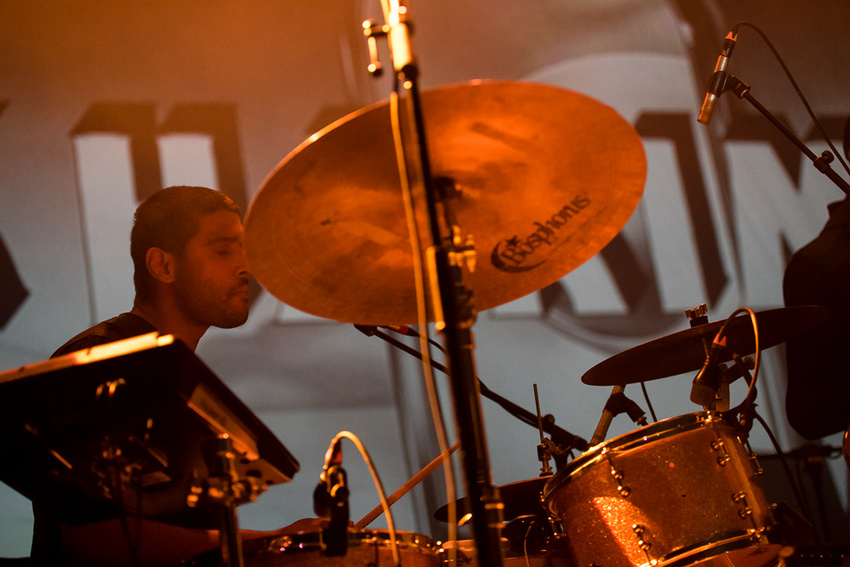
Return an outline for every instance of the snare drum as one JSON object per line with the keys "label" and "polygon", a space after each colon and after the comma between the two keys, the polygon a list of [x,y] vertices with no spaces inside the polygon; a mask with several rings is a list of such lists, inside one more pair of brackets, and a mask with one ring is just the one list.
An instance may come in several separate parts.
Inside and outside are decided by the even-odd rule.
{"label": "snare drum", "polygon": [[[349,531],[346,556],[330,557],[324,555],[320,532],[277,536],[250,540],[243,542],[244,567],[394,567],[389,531],[366,530],[364,531]],[[436,542],[427,537],[414,533],[396,531],[396,540],[402,565],[406,567],[438,567],[440,560],[438,554],[439,548]],[[218,551],[215,556],[199,557],[191,564],[197,567],[217,565],[221,564],[221,555]]]}
{"label": "snare drum", "polygon": [[555,475],[544,487],[544,504],[560,519],[576,567],[678,567],[717,558],[737,566],[760,567],[776,559],[781,545],[769,541],[770,529],[775,523],[762,491],[756,482],[759,467],[744,446],[735,423],[724,414],[716,412],[700,412],[660,421],[592,447]]}

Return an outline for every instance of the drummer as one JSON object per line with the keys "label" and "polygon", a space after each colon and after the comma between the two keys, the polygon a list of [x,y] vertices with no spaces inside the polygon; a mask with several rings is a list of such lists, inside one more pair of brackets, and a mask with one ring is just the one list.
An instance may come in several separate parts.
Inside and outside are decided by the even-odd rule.
{"label": "drummer", "polygon": [[[249,313],[248,272],[239,207],[220,191],[202,187],[179,186],[162,189],[143,202],[136,210],[131,237],[131,254],[134,266],[135,299],[131,310],[87,329],[59,348],[53,356],[152,332],[173,335],[194,350],[209,327],[234,328],[246,322]],[[218,531],[186,528],[149,520],[130,519],[126,526],[116,517],[101,517],[89,502],[60,502],[45,493],[33,496],[34,529],[30,565],[86,564],[119,565],[178,564],[201,552],[218,546]],[[273,533],[242,531],[242,538],[246,539],[318,529],[320,520],[304,519]],[[141,545],[133,554],[130,534]],[[73,516],[74,528],[62,520]]]}

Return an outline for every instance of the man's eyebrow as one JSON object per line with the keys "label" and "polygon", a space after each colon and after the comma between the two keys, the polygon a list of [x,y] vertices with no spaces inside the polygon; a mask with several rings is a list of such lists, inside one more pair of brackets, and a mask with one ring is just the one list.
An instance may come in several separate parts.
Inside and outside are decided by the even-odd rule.
{"label": "man's eyebrow", "polygon": [[227,236],[219,235],[217,236],[213,236],[207,240],[207,245],[214,245],[220,243],[227,243],[236,242],[239,240],[237,236]]}

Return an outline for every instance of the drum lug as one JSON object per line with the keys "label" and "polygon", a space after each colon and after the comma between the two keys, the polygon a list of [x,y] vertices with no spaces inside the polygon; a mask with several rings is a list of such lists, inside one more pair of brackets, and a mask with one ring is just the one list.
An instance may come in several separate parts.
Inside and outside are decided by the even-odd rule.
{"label": "drum lug", "polygon": [[755,476],[761,476],[764,474],[764,470],[761,466],[756,453],[754,452],[750,452],[749,459]]}
{"label": "drum lug", "polygon": [[755,520],[754,513],[752,508],[747,501],[747,497],[745,492],[741,491],[732,494],[732,500],[736,503],[740,504],[744,507],[737,511],[739,518],[746,520],[748,518],[753,527],[751,537],[754,543],[758,543],[761,538],[762,529],[758,525]]}
{"label": "drum lug", "polygon": [[711,443],[712,450],[721,452],[721,456],[717,457],[717,463],[721,466],[725,466],[731,459],[731,457],[726,449],[725,442],[721,438],[717,438],[716,440]]}
{"label": "drum lug", "polygon": [[645,526],[638,524],[632,525],[632,529],[638,539],[638,546],[645,554],[649,565],[655,565],[657,562],[650,557],[649,550],[651,549],[652,545],[644,536],[646,530]]}
{"label": "drum lug", "polygon": [[757,545],[769,543],[765,538],[766,528],[756,528],[751,531],[750,538],[753,545]]}
{"label": "drum lug", "polygon": [[617,483],[617,490],[620,495],[624,498],[629,496],[632,490],[626,485],[622,483],[624,476],[623,472],[617,470],[612,467],[611,470],[611,474],[613,478]]}
{"label": "drum lug", "polygon": [[759,462],[756,452],[752,450],[748,440],[745,439],[741,441],[745,447],[747,451],[751,466],[756,476],[761,476],[765,473]]}
{"label": "drum lug", "polygon": [[628,497],[632,490],[622,482],[624,477],[623,471],[616,469],[611,458],[610,452],[605,448],[603,452],[607,459],[610,467],[610,474],[617,484],[617,490],[621,497]]}
{"label": "drum lug", "polygon": [[741,492],[737,492],[732,495],[732,500],[737,503],[742,503],[744,507],[738,511],[738,515],[743,519],[747,519],[748,517],[752,517],[753,512],[751,507],[747,504],[746,495],[743,491]]}
{"label": "drum lug", "polygon": [[631,527],[638,538],[638,546],[642,551],[647,552],[652,546],[652,544],[644,539],[644,534],[646,530],[645,526],[639,524],[635,524]]}

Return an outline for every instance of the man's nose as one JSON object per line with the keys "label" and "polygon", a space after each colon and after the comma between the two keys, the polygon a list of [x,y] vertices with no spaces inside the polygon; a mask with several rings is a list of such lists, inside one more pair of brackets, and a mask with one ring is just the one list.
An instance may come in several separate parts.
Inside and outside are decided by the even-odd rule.
{"label": "man's nose", "polygon": [[236,265],[235,269],[238,276],[247,275],[249,274],[248,263],[247,255],[243,247],[239,247],[237,255]]}

